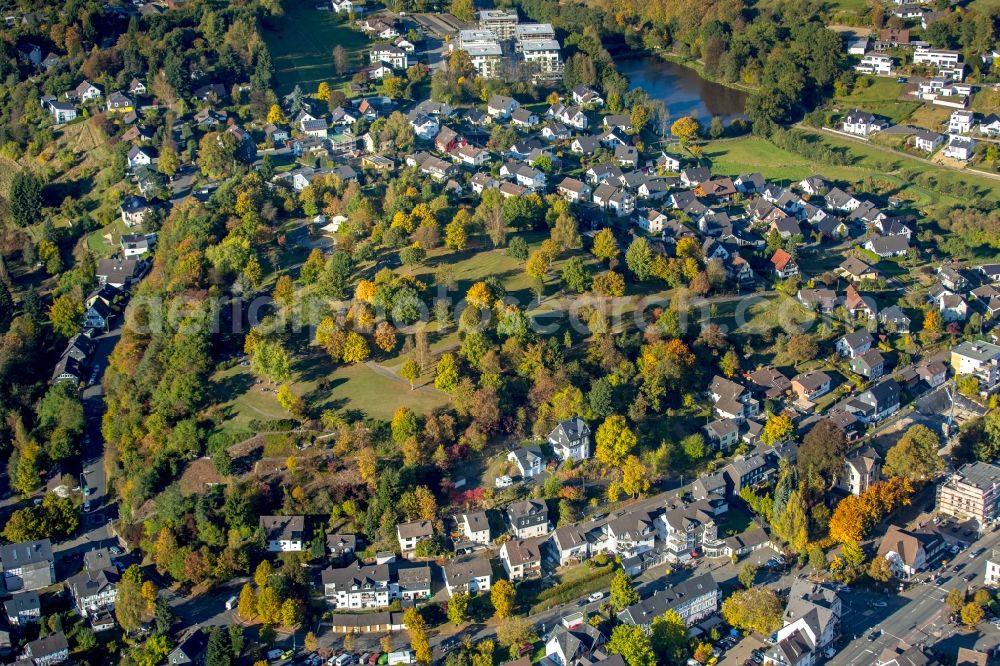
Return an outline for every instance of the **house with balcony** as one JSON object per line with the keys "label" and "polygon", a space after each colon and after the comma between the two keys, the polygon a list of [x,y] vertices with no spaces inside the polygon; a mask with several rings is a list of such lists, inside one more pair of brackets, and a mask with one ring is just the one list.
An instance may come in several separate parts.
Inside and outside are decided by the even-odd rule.
{"label": "house with balcony", "polygon": [[588,425],[579,416],[559,422],[548,436],[548,443],[552,447],[554,455],[561,461],[571,460],[577,462],[590,458],[590,439],[591,431]]}
{"label": "house with balcony", "polygon": [[926,529],[908,530],[895,525],[890,525],[880,543],[877,555],[885,558],[896,577],[905,580],[925,569],[946,551],[947,543],[933,527]]}
{"label": "house with balcony", "polygon": [[431,539],[434,535],[432,521],[421,519],[413,521],[397,524],[397,537],[403,557],[410,558],[414,556],[416,548],[420,541]]}
{"label": "house with balcony", "polygon": [[541,566],[542,560],[540,546],[544,539],[540,538],[530,539],[513,539],[504,543],[500,550],[500,557],[502,565],[507,573],[509,579],[514,581],[541,576]]}
{"label": "house with balcony", "polygon": [[846,459],[840,476],[838,480],[838,487],[854,495],[859,495],[881,479],[881,466],[882,458],[875,449],[870,446],[865,446],[851,452]]}
{"label": "house with balcony", "polygon": [[977,377],[983,386],[988,388],[996,385],[1000,377],[1000,346],[983,340],[966,340],[953,348],[950,355],[951,365],[957,375],[973,375]]}
{"label": "house with balcony", "polygon": [[886,379],[849,401],[846,405],[846,409],[853,414],[862,422],[868,424],[878,423],[898,411],[900,407],[900,386],[894,379]]}

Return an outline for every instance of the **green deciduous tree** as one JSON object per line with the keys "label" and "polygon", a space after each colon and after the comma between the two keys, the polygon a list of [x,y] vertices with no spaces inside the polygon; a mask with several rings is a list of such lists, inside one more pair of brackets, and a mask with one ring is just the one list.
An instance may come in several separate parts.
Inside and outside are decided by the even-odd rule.
{"label": "green deciduous tree", "polygon": [[769,588],[755,587],[749,589],[735,592],[722,603],[722,614],[725,620],[731,625],[742,630],[756,632],[767,636],[782,625],[783,602]]}
{"label": "green deciduous tree", "polygon": [[906,478],[915,483],[925,482],[933,478],[944,469],[944,460],[938,453],[940,441],[937,435],[924,425],[917,424],[911,426],[899,441],[888,450],[883,467],[884,474],[888,476],[898,476]]}
{"label": "green deciduous tree", "polygon": [[639,594],[634,588],[631,579],[625,571],[621,569],[617,569],[612,577],[610,585],[610,602],[615,611],[619,612],[641,600]]}
{"label": "green deciduous tree", "polygon": [[657,666],[656,654],[653,649],[650,636],[639,626],[621,624],[615,627],[607,644],[608,652],[621,655],[627,666]]}

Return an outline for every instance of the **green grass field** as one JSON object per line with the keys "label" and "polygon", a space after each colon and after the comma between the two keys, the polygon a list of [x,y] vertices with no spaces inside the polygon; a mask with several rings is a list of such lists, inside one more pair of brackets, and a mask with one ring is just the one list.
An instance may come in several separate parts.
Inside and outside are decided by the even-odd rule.
{"label": "green grass field", "polygon": [[837,97],[834,101],[841,109],[860,108],[885,117],[895,124],[901,123],[907,120],[912,114],[923,106],[920,102],[912,101],[900,101],[899,97],[903,89],[903,84],[897,83],[895,79],[890,77],[872,77],[866,77],[872,83],[866,87],[857,87],[847,96]]}
{"label": "green grass field", "polygon": [[[892,184],[903,198],[911,199],[917,205],[923,207],[958,204],[961,200],[939,189],[958,182],[974,185],[982,190],[986,199],[1000,199],[1000,181],[964,172],[949,170],[880,149],[875,146],[803,128],[801,129],[831,147],[845,149],[854,157],[853,163],[847,166],[831,166],[779,148],[765,139],[750,137],[706,143],[703,154],[711,160],[713,172],[733,175],[750,171],[759,171],[768,179],[791,181],[819,173],[828,178],[854,184],[870,177]],[[932,173],[941,184],[938,190],[913,182],[913,176]]]}
{"label": "green grass field", "polygon": [[[404,404],[421,415],[448,403],[448,395],[433,389],[433,385],[412,392],[406,382],[380,373],[366,365],[334,366],[324,358],[311,358],[297,364],[307,366],[307,372],[298,372],[290,387],[297,395],[306,396],[317,415],[327,409],[362,412],[367,417],[389,420],[396,408]],[[248,368],[236,367],[217,373],[212,379],[217,394],[231,396],[230,400],[219,405],[224,418],[221,427],[228,431],[248,431],[251,419],[268,420],[289,418],[289,414],[278,404],[274,387],[256,383]]]}
{"label": "green grass field", "polygon": [[309,2],[301,2],[287,6],[285,13],[271,29],[265,30],[265,40],[272,56],[278,94],[288,94],[297,84],[307,93],[315,91],[320,82],[327,81],[333,86],[344,81],[335,71],[331,52],[336,45],[342,45],[347,51],[353,66],[360,64],[363,50],[368,43],[366,36],[348,25],[344,18],[333,12],[315,10]]}

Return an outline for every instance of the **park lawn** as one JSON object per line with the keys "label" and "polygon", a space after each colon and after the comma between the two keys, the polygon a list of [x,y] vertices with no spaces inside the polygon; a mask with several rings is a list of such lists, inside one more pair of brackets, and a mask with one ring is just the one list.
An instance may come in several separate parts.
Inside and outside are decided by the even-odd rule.
{"label": "park lawn", "polygon": [[[328,409],[357,411],[372,418],[389,420],[397,407],[406,405],[419,414],[427,413],[433,409],[447,404],[449,396],[430,387],[411,391],[405,380],[384,376],[365,364],[335,367],[326,372],[330,365],[326,358],[312,357],[297,361],[296,366],[309,366],[289,385],[295,394],[306,397],[308,403],[316,414]],[[274,386],[258,384],[248,368],[238,366],[215,374],[212,378],[215,395],[228,395],[232,398],[218,407],[224,416],[221,428],[228,431],[249,431],[251,420],[269,420],[289,418],[289,414],[278,404]],[[320,380],[326,380],[326,388],[320,388]]]}
{"label": "park lawn", "polygon": [[339,44],[346,49],[353,69],[361,62],[362,52],[368,43],[366,36],[346,23],[342,17],[334,12],[317,10],[308,2],[288,3],[283,17],[275,19],[275,23],[265,30],[265,39],[271,55],[279,94],[289,94],[297,84],[307,93],[314,92],[322,81],[340,84],[348,77],[337,77],[332,57],[332,49]]}

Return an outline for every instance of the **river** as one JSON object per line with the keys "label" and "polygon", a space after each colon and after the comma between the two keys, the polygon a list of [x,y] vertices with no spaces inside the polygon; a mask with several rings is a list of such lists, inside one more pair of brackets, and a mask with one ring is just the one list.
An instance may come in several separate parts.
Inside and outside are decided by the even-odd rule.
{"label": "river", "polygon": [[651,99],[660,100],[666,104],[671,120],[686,116],[693,116],[706,126],[714,116],[721,116],[726,124],[743,115],[746,99],[746,93],[703,79],[695,70],[653,55],[626,58],[616,62],[617,70],[629,78],[631,86],[644,89]]}

